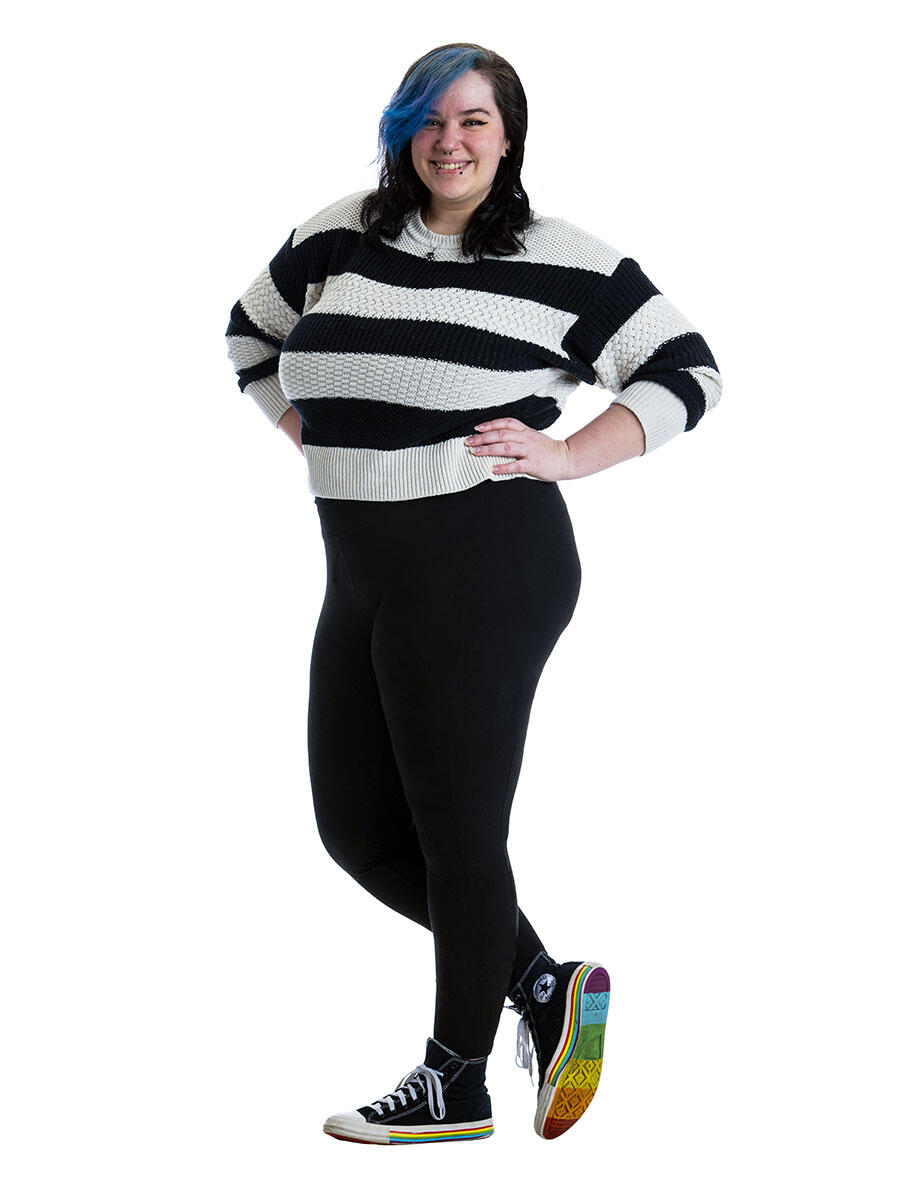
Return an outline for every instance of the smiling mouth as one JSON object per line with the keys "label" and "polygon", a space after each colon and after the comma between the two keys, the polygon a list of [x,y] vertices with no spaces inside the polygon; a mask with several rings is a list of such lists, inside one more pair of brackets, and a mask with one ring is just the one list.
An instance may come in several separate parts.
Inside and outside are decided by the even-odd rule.
{"label": "smiling mouth", "polygon": [[454,173],[461,174],[471,163],[471,159],[464,162],[460,162],[443,164],[435,160],[429,160],[436,173],[441,173],[445,174]]}

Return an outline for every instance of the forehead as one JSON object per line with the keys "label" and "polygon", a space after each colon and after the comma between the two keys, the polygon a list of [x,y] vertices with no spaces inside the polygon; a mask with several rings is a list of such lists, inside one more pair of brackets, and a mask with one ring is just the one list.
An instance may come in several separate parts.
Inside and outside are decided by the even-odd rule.
{"label": "forehead", "polygon": [[473,110],[478,109],[483,114],[493,115],[497,111],[490,82],[477,72],[470,70],[458,79],[433,102],[428,112],[441,115],[454,116],[475,115]]}

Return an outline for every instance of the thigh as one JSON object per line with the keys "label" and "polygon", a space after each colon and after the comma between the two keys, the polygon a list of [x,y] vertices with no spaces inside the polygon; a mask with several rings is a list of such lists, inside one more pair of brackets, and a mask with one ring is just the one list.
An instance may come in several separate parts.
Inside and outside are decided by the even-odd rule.
{"label": "thigh", "polygon": [[372,618],[361,606],[355,594],[338,538],[324,539],[327,571],[326,590],[313,642],[310,664],[308,723],[308,764],[317,825],[328,848],[350,868],[362,869],[397,842],[413,825],[396,764],[371,657]]}
{"label": "thigh", "polygon": [[361,597],[373,613],[372,662],[400,776],[426,858],[434,864],[455,850],[466,852],[466,840],[505,840],[511,794],[518,772],[532,699],[545,662],[574,610],[580,584],[580,567],[568,515],[557,488],[537,481],[488,482],[425,506],[396,508],[380,532],[371,527],[353,531],[343,544],[353,578],[373,591]]}
{"label": "thigh", "polygon": [[462,668],[470,687],[482,697],[482,707],[488,710],[513,703],[521,718],[523,704],[528,709],[545,663],[574,613],[581,585],[581,566],[569,514],[557,484],[526,478],[518,478],[462,492],[452,510],[461,549],[458,577],[464,607]]}

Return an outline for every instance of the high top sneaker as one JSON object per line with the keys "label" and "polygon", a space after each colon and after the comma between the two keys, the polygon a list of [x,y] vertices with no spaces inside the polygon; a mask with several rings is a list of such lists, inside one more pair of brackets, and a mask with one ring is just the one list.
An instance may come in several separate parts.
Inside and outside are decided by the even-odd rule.
{"label": "high top sneaker", "polygon": [[485,1083],[486,1057],[473,1060],[463,1059],[441,1043],[428,1037],[424,1062],[405,1075],[395,1090],[367,1105],[329,1117],[323,1127],[325,1133],[344,1140],[391,1145],[476,1139],[487,1137],[493,1133],[491,1102]]}
{"label": "high top sneaker", "polygon": [[593,962],[570,962],[558,964],[542,951],[535,958],[511,992],[512,1008],[520,1014],[517,1043],[517,1064],[528,1069],[531,1078],[532,1052],[527,1042],[530,1035],[538,1061],[538,1098],[534,1127],[539,1136],[548,1139],[557,1137],[568,1130],[584,1113],[594,1096],[601,1074],[610,984],[609,975],[603,967]]}

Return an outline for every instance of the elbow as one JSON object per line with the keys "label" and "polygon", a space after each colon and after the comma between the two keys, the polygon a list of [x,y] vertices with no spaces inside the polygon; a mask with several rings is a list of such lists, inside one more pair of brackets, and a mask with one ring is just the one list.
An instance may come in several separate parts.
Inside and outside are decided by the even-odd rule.
{"label": "elbow", "polygon": [[722,395],[723,385],[721,374],[716,367],[701,366],[690,369],[690,373],[699,388],[702,398],[702,411],[698,416],[697,420],[719,404]]}

